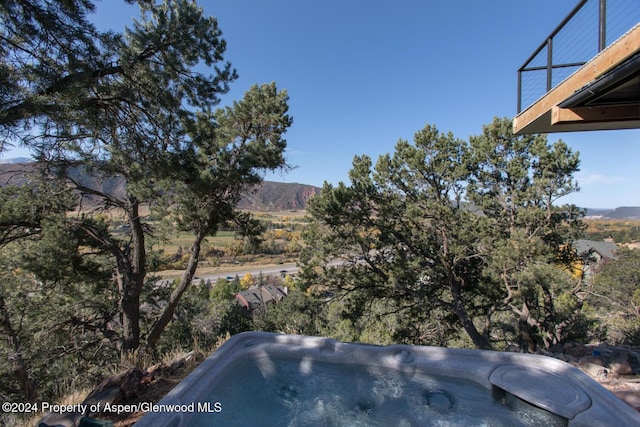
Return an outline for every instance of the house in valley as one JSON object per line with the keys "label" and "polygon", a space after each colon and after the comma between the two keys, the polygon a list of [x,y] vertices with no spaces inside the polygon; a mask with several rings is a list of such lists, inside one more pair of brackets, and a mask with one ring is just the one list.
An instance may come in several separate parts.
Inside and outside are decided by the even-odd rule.
{"label": "house in valley", "polygon": [[288,289],[279,285],[267,284],[257,286],[253,286],[244,291],[238,292],[235,296],[239,303],[247,312],[251,313],[256,309],[265,307],[270,304],[276,303],[287,297]]}
{"label": "house in valley", "polygon": [[593,276],[598,266],[608,261],[616,258],[617,246],[615,242],[611,239],[606,239],[603,241],[597,241],[582,239],[574,241],[574,247],[580,263],[576,270],[580,272],[583,280],[588,280]]}

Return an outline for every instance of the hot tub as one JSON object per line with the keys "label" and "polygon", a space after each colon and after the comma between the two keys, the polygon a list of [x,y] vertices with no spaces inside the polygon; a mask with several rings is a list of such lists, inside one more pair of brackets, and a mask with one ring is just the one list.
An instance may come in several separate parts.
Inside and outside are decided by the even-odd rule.
{"label": "hot tub", "polygon": [[144,416],[136,426],[394,426],[511,426],[515,425],[576,426],[640,426],[640,415],[577,368],[556,359],[537,355],[403,345],[379,346],[339,342],[333,339],[254,332],[235,335],[218,349]]}

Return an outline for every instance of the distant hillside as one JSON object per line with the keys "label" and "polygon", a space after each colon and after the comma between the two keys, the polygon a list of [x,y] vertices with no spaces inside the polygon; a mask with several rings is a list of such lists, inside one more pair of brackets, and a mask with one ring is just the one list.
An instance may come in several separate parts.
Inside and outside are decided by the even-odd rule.
{"label": "distant hillside", "polygon": [[304,210],[308,199],[320,193],[321,188],[309,185],[294,183],[284,183],[278,182],[266,181],[253,192],[253,193],[246,195],[240,203],[238,208],[262,211]]}
{"label": "distant hillside", "polygon": [[609,219],[640,219],[640,207],[619,207],[613,210],[599,209],[587,209],[587,216],[598,217]]}
{"label": "distant hillside", "polygon": [[9,161],[7,161],[0,164],[0,186],[12,185],[16,185],[20,186],[25,184],[27,181],[27,177],[23,174],[26,172],[30,172],[34,170],[34,163],[16,163]]}
{"label": "distant hillside", "polygon": [[[238,205],[240,209],[260,211],[305,210],[307,199],[318,194],[321,189],[314,186],[296,183],[286,183],[265,181],[262,185],[257,187],[255,191],[245,196]],[[124,181],[118,177],[111,177],[100,179],[85,173],[79,168],[70,175],[81,184],[109,194],[124,194]],[[24,185],[27,181],[23,173],[33,168],[33,163],[27,164],[5,163],[0,165],[0,187],[9,184]]]}
{"label": "distant hillside", "polygon": [[17,157],[15,158],[0,158],[0,164],[13,164],[20,163],[18,164],[28,163],[32,160],[26,157]]}
{"label": "distant hillside", "polygon": [[[238,206],[242,209],[261,211],[271,211],[304,210],[308,199],[320,193],[321,188],[303,184],[266,181],[254,192],[245,196]],[[99,180],[78,170],[73,176],[81,183],[102,191],[121,194],[124,190],[124,183],[121,179],[114,177]],[[25,183],[27,179],[20,173],[33,167],[33,163],[22,164],[16,163],[11,159],[4,163],[0,162],[0,186],[6,185],[8,179],[11,184],[21,185]],[[608,219],[640,219],[640,207],[619,207],[615,209],[587,209],[587,216]]]}
{"label": "distant hillside", "polygon": [[603,209],[587,208],[586,216],[589,217],[599,217],[605,215],[606,213],[611,211],[611,209]]}

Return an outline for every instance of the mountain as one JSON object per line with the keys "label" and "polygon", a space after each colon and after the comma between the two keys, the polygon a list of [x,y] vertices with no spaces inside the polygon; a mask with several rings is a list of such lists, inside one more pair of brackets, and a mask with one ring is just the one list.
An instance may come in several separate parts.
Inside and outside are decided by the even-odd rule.
{"label": "mountain", "polygon": [[591,217],[607,219],[640,219],[640,207],[620,207],[613,209],[587,209],[587,216]]}
{"label": "mountain", "polygon": [[[244,197],[240,202],[238,208],[256,211],[271,211],[304,210],[308,199],[318,194],[322,188],[309,185],[294,183],[288,183],[265,181]],[[70,173],[71,177],[82,185],[110,194],[124,194],[124,179],[117,177],[98,178],[87,173],[78,167]],[[0,163],[0,187],[8,184],[19,185],[25,185],[28,181],[24,173],[33,170],[33,163],[20,164],[16,163]]]}
{"label": "mountain", "polygon": [[589,217],[602,217],[607,213],[611,211],[611,209],[588,208],[587,208],[586,211],[586,216]]}
{"label": "mountain", "polygon": [[21,164],[28,163],[32,161],[32,159],[25,157],[18,157],[14,158],[0,158],[0,164]]}
{"label": "mountain", "polygon": [[28,180],[26,173],[34,171],[34,163],[28,163],[0,162],[0,187],[8,185],[15,185],[20,186],[26,184]]}
{"label": "mountain", "polygon": [[304,210],[308,199],[320,193],[321,188],[309,185],[296,183],[285,183],[268,181],[264,181],[261,185],[256,188],[254,192],[246,195],[240,203],[238,208],[260,211]]}
{"label": "mountain", "polygon": [[[321,188],[298,183],[287,183],[266,181],[252,192],[246,195],[239,204],[240,209],[268,212],[269,211],[304,210],[308,199],[320,193]],[[104,192],[118,193],[122,194],[124,190],[124,181],[117,177],[111,177],[100,179],[89,175],[78,169],[73,174],[73,178],[86,185]],[[21,185],[28,182],[22,173],[33,168],[34,163],[19,163],[13,162],[0,162],[0,186],[6,185],[7,181],[12,184]],[[587,209],[587,217],[610,219],[640,219],[640,207],[619,207],[615,209]]]}

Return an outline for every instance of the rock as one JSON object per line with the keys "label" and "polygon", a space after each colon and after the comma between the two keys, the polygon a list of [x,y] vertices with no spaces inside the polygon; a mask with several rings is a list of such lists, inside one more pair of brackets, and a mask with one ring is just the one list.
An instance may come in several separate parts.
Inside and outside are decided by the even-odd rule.
{"label": "rock", "polygon": [[570,354],[560,353],[555,353],[550,356],[555,358],[571,364],[577,364],[579,360],[578,358]]}
{"label": "rock", "polygon": [[607,363],[600,357],[591,355],[587,355],[580,358],[578,363],[580,367],[587,364],[593,364],[598,365],[602,367],[606,367]]}
{"label": "rock", "polygon": [[634,373],[640,373],[640,354],[634,351],[630,351],[627,356],[627,360],[629,363]]}
{"label": "rock", "polygon": [[515,345],[510,345],[506,347],[504,351],[507,352],[521,353],[522,351],[522,350],[519,346]]}
{"label": "rock", "polygon": [[630,375],[633,373],[633,369],[627,360],[618,360],[611,362],[609,366],[611,373],[617,376],[621,376]]}
{"label": "rock", "polygon": [[640,374],[640,352],[637,347],[623,346],[614,347],[603,343],[595,343],[587,345],[576,343],[565,343],[562,347],[562,352],[554,352],[551,356],[572,364],[593,378],[601,385],[616,394],[621,400],[640,412],[640,377],[634,376]]}
{"label": "rock", "polygon": [[125,400],[127,400],[137,395],[141,388],[141,381],[144,375],[142,371],[138,367],[133,367],[124,372],[124,381],[121,383],[120,388],[122,394]]}
{"label": "rock", "polygon": [[204,354],[199,351],[192,351],[184,355],[177,357],[170,361],[157,364],[150,367],[146,371],[149,375],[154,376],[170,375],[174,374],[187,365],[192,364],[198,364],[204,360]]}
{"label": "rock", "polygon": [[140,388],[140,381],[144,375],[138,367],[132,367],[112,377],[108,378],[98,385],[87,397],[83,403],[87,403],[91,404],[100,402],[104,403],[108,402],[114,404],[119,403],[137,394]]}
{"label": "rock", "polygon": [[[138,393],[142,376],[142,371],[134,367],[120,373],[105,380],[88,395],[83,402],[83,404],[89,405],[101,403],[103,407],[105,403],[115,404],[120,403]],[[84,414],[76,412],[65,413],[65,414],[48,413],[38,422],[53,426],[64,426],[73,427],[78,426]]]}
{"label": "rock", "polygon": [[99,403],[103,405],[108,402],[109,403],[117,403],[122,401],[123,397],[120,388],[119,384],[110,384],[100,387],[100,386],[92,391],[82,403],[91,405]]}
{"label": "rock", "polygon": [[549,348],[548,351],[555,354],[564,353],[565,344],[557,343]]}
{"label": "rock", "polygon": [[640,396],[636,393],[632,391],[614,391],[613,393],[619,398],[632,407],[636,410],[640,412]]}
{"label": "rock", "polygon": [[35,426],[41,427],[39,426],[67,427],[76,427],[79,423],[84,414],[76,412],[72,412],[61,414],[57,413],[49,412],[42,417]]}
{"label": "rock", "polygon": [[584,344],[574,343],[566,343],[563,348],[563,353],[579,358],[587,354],[587,350]]}
{"label": "rock", "polygon": [[[193,351],[170,361],[157,364],[144,371],[136,367],[130,368],[112,377],[106,379],[101,383],[84,399],[83,404],[92,405],[100,403],[100,407],[104,409],[106,402],[113,405],[120,404],[125,404],[143,399],[156,402],[163,396],[188,373],[204,359],[205,355],[199,351]],[[100,425],[112,425],[108,418],[114,415],[110,413],[91,414],[70,413],[62,414],[48,413],[38,422],[45,426],[78,427],[83,420],[87,426]],[[143,415],[141,413],[127,415],[123,414],[117,414],[119,420],[117,425],[130,425]],[[105,417],[108,420],[94,420],[92,416]],[[126,416],[130,423],[122,424],[122,417]]]}
{"label": "rock", "polygon": [[596,357],[598,357],[604,360],[606,360],[614,355],[614,350],[606,347],[597,346],[592,349],[592,355]]}
{"label": "rock", "polygon": [[578,363],[579,359],[579,358],[569,354],[565,354],[565,361],[570,364],[575,365]]}
{"label": "rock", "polygon": [[609,373],[608,369],[600,365],[593,363],[588,362],[584,362],[580,359],[579,365],[581,369],[589,375],[598,380],[604,380],[608,378]]}

